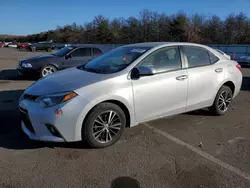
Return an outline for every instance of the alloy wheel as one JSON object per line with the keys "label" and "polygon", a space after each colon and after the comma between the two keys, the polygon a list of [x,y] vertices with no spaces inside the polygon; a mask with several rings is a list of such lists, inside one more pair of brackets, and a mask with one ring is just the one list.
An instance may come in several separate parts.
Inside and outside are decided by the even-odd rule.
{"label": "alloy wheel", "polygon": [[92,130],[92,134],[95,140],[99,142],[100,143],[107,143],[113,140],[119,132],[121,130],[121,126],[122,124],[121,119],[117,113],[111,110],[101,113],[99,116],[97,116],[93,123]]}
{"label": "alloy wheel", "polygon": [[44,77],[55,72],[56,72],[56,68],[52,66],[49,66],[45,67],[42,71],[42,76]]}
{"label": "alloy wheel", "polygon": [[227,111],[228,108],[231,102],[232,98],[232,97],[229,91],[228,90],[224,90],[220,95],[219,97],[218,104],[218,109],[223,112]]}

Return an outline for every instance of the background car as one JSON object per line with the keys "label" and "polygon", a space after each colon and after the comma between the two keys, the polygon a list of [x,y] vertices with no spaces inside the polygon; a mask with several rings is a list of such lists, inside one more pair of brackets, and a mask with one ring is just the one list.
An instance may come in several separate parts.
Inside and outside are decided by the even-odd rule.
{"label": "background car", "polygon": [[33,52],[34,51],[44,51],[51,52],[54,48],[55,50],[55,44],[54,44],[51,42],[37,42],[39,43],[35,43],[29,46],[28,45],[28,50]]}
{"label": "background car", "polygon": [[119,140],[125,127],[132,127],[141,123],[164,117],[208,107],[214,115],[224,115],[228,110],[232,101],[239,93],[242,83],[241,67],[237,62],[228,59],[223,55],[209,47],[201,45],[188,43],[143,43],[141,44],[127,45],[113,50],[81,66],[58,72],[38,81],[29,87],[20,98],[19,105],[22,116],[22,129],[31,139],[38,140],[59,142],[84,141],[92,147],[100,148],[110,146]]}
{"label": "background car", "polygon": [[7,47],[12,48],[17,48],[17,43],[11,42],[13,43],[9,43],[7,46]]}
{"label": "background car", "polygon": [[40,77],[43,77],[53,73],[59,70],[65,69],[84,64],[93,59],[107,52],[109,50],[105,48],[106,47],[95,45],[82,45],[78,46],[66,47],[54,53],[47,55],[37,56],[22,60],[18,63],[17,70],[19,74],[20,75],[24,76],[35,75],[40,75]]}

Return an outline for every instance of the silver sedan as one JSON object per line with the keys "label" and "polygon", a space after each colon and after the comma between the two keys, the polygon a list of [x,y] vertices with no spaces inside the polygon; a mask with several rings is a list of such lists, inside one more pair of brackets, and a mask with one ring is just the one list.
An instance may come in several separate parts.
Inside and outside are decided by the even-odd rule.
{"label": "silver sedan", "polygon": [[227,112],[234,97],[239,93],[242,82],[241,68],[236,61],[230,60],[217,51],[207,46],[189,43],[140,43],[120,47],[105,54],[83,65],[54,73],[39,80],[30,86],[20,98],[19,104],[22,120],[21,126],[23,130],[30,138],[35,140],[59,142],[85,141],[92,147],[98,148],[110,146],[120,139],[125,127],[132,127],[140,123],[164,117],[208,107],[214,115],[222,115]]}

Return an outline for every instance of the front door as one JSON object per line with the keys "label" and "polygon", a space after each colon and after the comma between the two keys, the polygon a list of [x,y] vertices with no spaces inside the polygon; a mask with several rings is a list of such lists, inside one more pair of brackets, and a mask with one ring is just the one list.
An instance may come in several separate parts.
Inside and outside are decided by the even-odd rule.
{"label": "front door", "polygon": [[145,76],[141,77],[137,80],[132,80],[132,83],[134,95],[134,99],[135,111],[137,121],[142,122],[154,119],[161,117],[175,114],[185,112],[186,107],[187,89],[188,80],[187,71],[182,69],[182,63],[178,46],[174,46],[172,47],[165,47],[158,50],[152,53],[145,58],[138,66],[151,66],[156,70],[156,74],[149,76]]}
{"label": "front door", "polygon": [[70,53],[70,54],[69,58],[65,59],[64,64],[64,68],[68,68],[77,66],[82,65],[86,63],[91,60],[92,60],[91,48],[78,48],[76,49]]}

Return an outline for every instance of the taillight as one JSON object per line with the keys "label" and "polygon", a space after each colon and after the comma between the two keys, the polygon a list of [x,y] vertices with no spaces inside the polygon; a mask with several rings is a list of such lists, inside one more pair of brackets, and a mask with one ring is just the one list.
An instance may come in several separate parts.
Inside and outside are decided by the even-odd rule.
{"label": "taillight", "polygon": [[240,71],[241,71],[241,67],[238,63],[236,66],[236,68]]}

